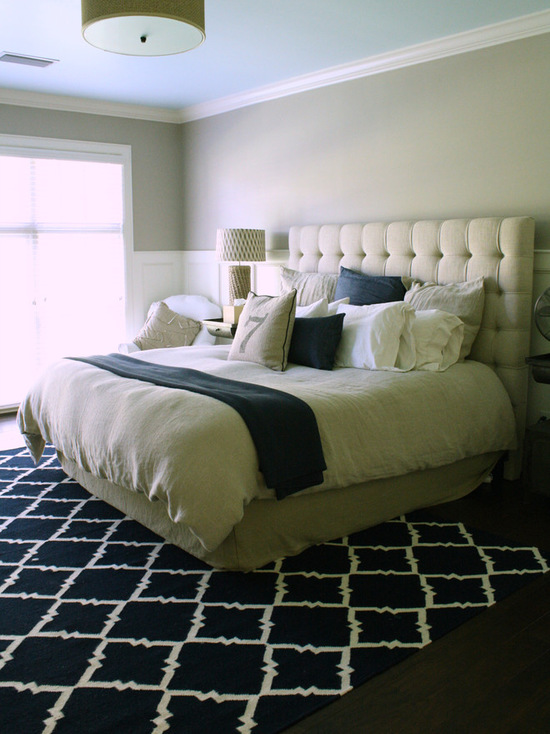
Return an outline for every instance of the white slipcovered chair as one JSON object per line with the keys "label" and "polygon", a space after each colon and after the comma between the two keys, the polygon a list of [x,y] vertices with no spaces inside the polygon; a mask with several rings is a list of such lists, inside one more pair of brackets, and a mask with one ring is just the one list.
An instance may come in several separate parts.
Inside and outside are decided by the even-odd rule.
{"label": "white slipcovered chair", "polygon": [[[220,318],[222,315],[221,307],[203,296],[197,295],[173,295],[161,300],[173,311],[178,314],[187,318],[199,321],[206,319]],[[203,324],[192,344],[197,345],[216,344],[216,337],[211,335]],[[139,347],[133,342],[119,344],[119,352],[129,354],[136,351],[140,351]],[[147,316],[148,318],[152,308],[155,304],[151,304]]]}

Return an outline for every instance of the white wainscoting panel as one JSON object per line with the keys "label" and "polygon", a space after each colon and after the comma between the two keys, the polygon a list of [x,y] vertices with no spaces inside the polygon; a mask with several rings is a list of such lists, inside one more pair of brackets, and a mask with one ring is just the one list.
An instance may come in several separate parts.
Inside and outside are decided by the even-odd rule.
{"label": "white wainscoting panel", "polygon": [[220,305],[220,270],[218,262],[216,260],[214,251],[182,251],[182,272],[181,293],[205,296],[210,300]]}
{"label": "white wainscoting panel", "polygon": [[182,251],[135,251],[134,256],[134,281],[133,285],[134,317],[134,324],[128,326],[129,333],[127,338],[133,338],[144,323],[149,306],[154,301],[161,300],[169,295],[181,293],[183,277],[182,258]]}
{"label": "white wainscoting panel", "polygon": [[289,254],[288,250],[277,250],[275,251],[270,251],[266,253],[266,262],[257,264],[253,269],[252,288],[256,293],[264,295],[279,295],[280,281],[280,274],[279,269],[281,265],[287,265]]}

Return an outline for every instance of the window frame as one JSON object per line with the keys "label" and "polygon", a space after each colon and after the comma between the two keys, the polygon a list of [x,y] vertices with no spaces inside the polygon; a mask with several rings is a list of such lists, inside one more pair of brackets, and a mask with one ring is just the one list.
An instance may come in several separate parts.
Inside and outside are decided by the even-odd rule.
{"label": "window frame", "polygon": [[27,136],[0,134],[0,153],[11,156],[15,156],[87,161],[111,162],[122,165],[123,195],[123,216],[122,233],[124,253],[125,330],[127,338],[130,338],[134,322],[134,261],[132,185],[132,154],[131,145]]}

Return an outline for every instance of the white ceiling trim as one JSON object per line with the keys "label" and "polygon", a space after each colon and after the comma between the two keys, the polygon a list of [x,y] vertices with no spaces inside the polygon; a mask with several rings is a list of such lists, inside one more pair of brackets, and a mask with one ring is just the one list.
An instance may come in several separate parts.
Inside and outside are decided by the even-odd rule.
{"label": "white ceiling trim", "polygon": [[180,121],[187,122],[219,114],[263,102],[319,88],[447,57],[549,32],[550,28],[550,9],[540,12],[461,33],[353,62],[333,67],[266,86],[198,105],[185,108],[180,111]]}
{"label": "white ceiling trim", "polygon": [[442,38],[297,77],[237,94],[178,110],[110,102],[98,100],[5,89],[0,89],[0,103],[54,110],[103,115],[169,123],[183,123],[225,113],[248,106],[319,88],[447,57],[550,32],[550,9]]}
{"label": "white ceiling trim", "polygon": [[106,101],[66,96],[7,89],[0,89],[0,103],[51,110],[102,115],[169,123],[181,123],[181,110],[116,103]]}

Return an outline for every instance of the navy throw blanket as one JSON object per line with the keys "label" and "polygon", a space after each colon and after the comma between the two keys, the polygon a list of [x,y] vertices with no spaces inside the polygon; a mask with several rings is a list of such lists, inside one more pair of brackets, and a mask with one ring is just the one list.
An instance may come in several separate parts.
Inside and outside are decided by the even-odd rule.
{"label": "navy throw blanket", "polygon": [[172,367],[145,362],[117,353],[113,354],[71,358],[109,371],[120,376],[150,382],[160,386],[182,389],[216,398],[237,410],[245,422],[253,440],[259,457],[259,466],[267,487],[275,490],[278,500],[300,490],[323,482],[323,472],[326,468],[316,418],[311,408],[302,400],[282,391],[254,384],[218,377],[195,369]]}

